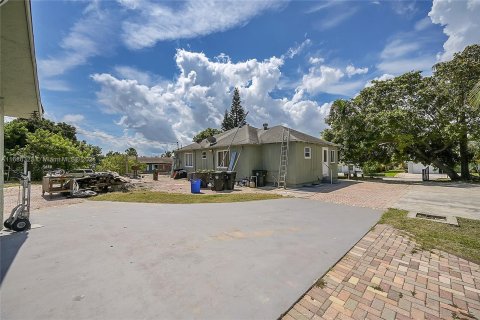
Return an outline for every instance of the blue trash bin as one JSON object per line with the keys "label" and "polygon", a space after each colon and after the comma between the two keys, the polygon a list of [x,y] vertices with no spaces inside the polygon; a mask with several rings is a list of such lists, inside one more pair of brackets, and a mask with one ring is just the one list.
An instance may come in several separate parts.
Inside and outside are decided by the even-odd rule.
{"label": "blue trash bin", "polygon": [[192,179],[191,182],[191,193],[200,193],[201,183],[201,179]]}

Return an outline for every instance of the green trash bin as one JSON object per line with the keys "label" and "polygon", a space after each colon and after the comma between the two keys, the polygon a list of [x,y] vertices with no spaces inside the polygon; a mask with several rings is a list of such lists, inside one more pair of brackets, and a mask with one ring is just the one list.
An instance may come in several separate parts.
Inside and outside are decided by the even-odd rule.
{"label": "green trash bin", "polygon": [[210,182],[211,180],[212,188],[210,188],[214,191],[223,191],[225,187],[225,182],[226,172],[218,171],[211,173],[211,177]]}
{"label": "green trash bin", "polygon": [[227,171],[225,175],[225,189],[228,190],[234,190],[235,179],[236,177],[236,172],[234,171]]}
{"label": "green trash bin", "polygon": [[256,187],[261,187],[265,186],[266,182],[267,170],[252,170],[252,175],[257,177],[256,181],[257,183]]}

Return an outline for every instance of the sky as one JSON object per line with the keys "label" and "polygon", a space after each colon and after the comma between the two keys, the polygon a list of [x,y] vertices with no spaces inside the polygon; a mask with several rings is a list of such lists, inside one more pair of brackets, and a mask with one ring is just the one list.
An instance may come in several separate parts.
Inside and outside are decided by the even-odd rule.
{"label": "sky", "polygon": [[448,60],[468,45],[480,42],[480,0],[386,1],[288,1],[284,0],[164,1],[137,0],[71,1],[32,0],[32,10],[37,62],[42,102],[48,119],[66,122],[75,126],[80,139],[102,147],[103,152],[122,151],[132,146],[142,155],[158,155],[179,145],[188,145],[196,133],[208,127],[219,128],[225,111],[230,107],[234,86],[239,88],[243,106],[248,112],[247,123],[260,128],[263,124],[288,126],[318,137],[326,125],[324,120],[334,100],[352,98],[373,80],[386,80],[411,70],[421,70],[427,77],[435,63]]}

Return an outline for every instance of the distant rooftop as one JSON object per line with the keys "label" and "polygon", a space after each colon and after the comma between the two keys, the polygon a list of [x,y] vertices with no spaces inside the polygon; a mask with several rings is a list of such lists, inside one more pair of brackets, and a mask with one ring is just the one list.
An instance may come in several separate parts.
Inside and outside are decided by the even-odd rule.
{"label": "distant rooftop", "polygon": [[236,134],[237,128],[232,129],[213,136],[214,139],[205,139],[198,143],[193,143],[184,147],[179,149],[180,151],[189,150],[195,150],[209,148],[226,147],[230,145],[256,145],[282,142],[282,134],[284,129],[290,129],[290,141],[302,142],[325,145],[336,146],[334,143],[318,138],[312,136],[293,129],[288,128],[280,125],[265,129],[256,128],[247,124],[247,125],[242,126]]}
{"label": "distant rooftop", "polygon": [[145,163],[162,164],[171,164],[173,163],[173,159],[168,157],[138,157],[137,160],[141,163]]}

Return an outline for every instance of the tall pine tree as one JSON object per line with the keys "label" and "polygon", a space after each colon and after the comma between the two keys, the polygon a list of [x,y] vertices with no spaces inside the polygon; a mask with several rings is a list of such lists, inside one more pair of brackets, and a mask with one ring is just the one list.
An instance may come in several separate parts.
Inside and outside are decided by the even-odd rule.
{"label": "tall pine tree", "polygon": [[233,95],[231,107],[229,112],[225,111],[225,115],[222,124],[222,129],[225,131],[241,126],[245,125],[247,123],[245,119],[246,115],[245,111],[242,106],[239,92],[238,88],[235,87]]}
{"label": "tall pine tree", "polygon": [[227,131],[233,128],[234,128],[233,124],[230,117],[229,113],[226,109],[225,111],[224,118],[221,125],[221,129],[224,131]]}
{"label": "tall pine tree", "polygon": [[241,101],[239,91],[237,87],[236,88],[235,86],[233,95],[231,108],[230,113],[230,118],[234,128],[237,127],[242,126],[246,124],[245,117],[245,109],[244,111],[242,104],[241,106]]}

